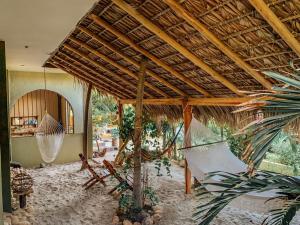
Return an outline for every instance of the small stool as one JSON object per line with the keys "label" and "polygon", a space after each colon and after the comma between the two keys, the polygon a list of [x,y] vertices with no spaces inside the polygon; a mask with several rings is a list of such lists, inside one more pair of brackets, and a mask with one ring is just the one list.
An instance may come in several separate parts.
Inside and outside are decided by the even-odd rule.
{"label": "small stool", "polygon": [[25,208],[27,203],[26,199],[27,195],[28,195],[34,192],[33,191],[31,188],[29,191],[21,193],[13,193],[16,194],[18,196],[19,200],[20,209],[21,208]]}

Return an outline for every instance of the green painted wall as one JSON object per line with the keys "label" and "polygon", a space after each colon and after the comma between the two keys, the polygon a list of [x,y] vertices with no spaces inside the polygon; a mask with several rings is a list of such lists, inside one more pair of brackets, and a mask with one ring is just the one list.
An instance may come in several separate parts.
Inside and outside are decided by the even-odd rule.
{"label": "green painted wall", "polygon": [[[74,123],[75,133],[83,133],[83,122],[84,100],[85,102],[84,93],[84,88],[74,80],[73,76],[68,74],[58,73],[46,73],[46,77],[47,89],[55,92],[61,95],[68,100],[72,107],[74,112],[74,117],[75,125]],[[10,98],[9,105],[11,109],[17,100],[24,95],[32,91],[40,89],[44,89],[44,73],[33,72],[9,71],[8,75],[9,81]]]}
{"label": "green painted wall", "polygon": [[[24,167],[29,168],[35,167],[39,165],[42,161],[40,154],[35,137],[11,137],[12,156],[12,160],[15,161],[20,162]],[[78,154],[82,152],[82,141],[83,139],[82,134],[67,134],[65,136],[62,148],[57,158],[54,163],[58,164],[72,162],[79,160]]]}

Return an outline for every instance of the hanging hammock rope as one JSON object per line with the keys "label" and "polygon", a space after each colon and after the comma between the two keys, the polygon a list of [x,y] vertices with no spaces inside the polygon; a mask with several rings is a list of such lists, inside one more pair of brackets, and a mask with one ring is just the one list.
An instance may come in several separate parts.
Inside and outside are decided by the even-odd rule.
{"label": "hanging hammock rope", "polygon": [[45,96],[45,114],[43,118],[36,131],[36,138],[39,150],[43,161],[47,163],[49,163],[53,162],[56,158],[61,148],[63,141],[65,133],[65,131],[63,125],[55,120],[47,111],[46,88],[46,84],[45,67],[44,70],[44,75],[45,93],[44,98]]}

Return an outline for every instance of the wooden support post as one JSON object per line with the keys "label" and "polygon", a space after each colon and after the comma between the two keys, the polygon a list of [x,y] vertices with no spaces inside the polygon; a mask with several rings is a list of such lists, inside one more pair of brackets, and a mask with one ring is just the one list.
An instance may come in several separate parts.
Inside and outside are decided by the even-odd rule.
{"label": "wooden support post", "polygon": [[87,91],[86,99],[85,103],[84,120],[84,127],[83,144],[83,154],[86,159],[88,159],[88,130],[89,116],[89,112],[90,100],[91,96],[92,84],[89,83]]}
{"label": "wooden support post", "polygon": [[138,83],[137,91],[137,95],[135,109],[135,120],[134,143],[134,167],[133,190],[133,197],[134,205],[137,209],[141,209],[143,206],[141,178],[141,168],[141,145],[142,139],[141,141],[142,135],[142,114],[143,104],[144,86],[145,74],[147,62],[148,60],[145,58],[143,58],[140,67]]}
{"label": "wooden support post", "polygon": [[0,140],[1,162],[1,175],[2,183],[1,181],[2,189],[2,195],[3,205],[3,212],[12,212],[11,202],[11,198],[10,175],[10,136],[8,104],[8,95],[7,76],[6,72],[5,49],[5,42],[0,40]]}
{"label": "wooden support post", "polygon": [[[118,105],[118,123],[119,129],[121,128],[123,119],[123,105],[119,100]],[[119,147],[118,149],[120,150],[123,144],[123,140],[120,136],[119,134]]]}
{"label": "wooden support post", "polygon": [[[192,118],[192,106],[187,104],[187,100],[186,102],[184,99],[182,107],[183,109],[184,131],[184,147],[192,146],[191,145],[191,138],[189,134],[188,135],[188,130],[190,126]],[[187,161],[185,159],[185,190],[186,194],[191,194],[191,188],[192,182],[191,171],[189,170]]]}

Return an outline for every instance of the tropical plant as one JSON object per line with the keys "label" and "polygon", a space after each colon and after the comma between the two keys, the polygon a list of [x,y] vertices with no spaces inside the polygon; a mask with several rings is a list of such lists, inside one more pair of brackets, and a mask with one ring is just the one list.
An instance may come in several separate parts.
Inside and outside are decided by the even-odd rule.
{"label": "tropical plant", "polygon": [[226,127],[225,130],[226,135],[226,139],[230,148],[230,149],[234,155],[235,155],[239,158],[243,157],[242,156],[242,154],[246,146],[247,140],[247,136],[245,135],[237,135],[239,136],[234,135],[234,133],[231,128]]}
{"label": "tropical plant", "polygon": [[[217,175],[223,178],[222,182],[210,184],[216,186],[219,191],[217,191],[218,195],[206,204],[202,204],[198,207],[195,215],[200,222],[200,225],[208,225],[220,211],[234,199],[244,194],[254,191],[276,190],[279,199],[283,200],[284,204],[281,208],[270,211],[270,215],[264,220],[262,224],[269,225],[289,225],[296,213],[300,208],[300,181],[298,178],[267,172],[255,171],[263,160],[266,154],[271,148],[271,144],[284,129],[297,131],[297,123],[300,116],[300,73],[296,69],[295,72],[288,77],[282,74],[274,72],[264,72],[264,74],[276,80],[284,83],[284,86],[275,86],[271,92],[262,93],[255,99],[245,104],[238,112],[254,112],[255,120],[240,131],[249,138],[249,144],[243,154],[243,158],[249,163],[249,172],[242,174],[232,174],[221,172],[217,172],[209,174],[208,178]],[[204,183],[201,187],[205,187],[209,183]]]}
{"label": "tropical plant", "polygon": [[117,103],[114,97],[102,95],[95,91],[93,91],[91,100],[92,102],[92,116],[93,124],[94,124],[99,127],[108,124],[112,123],[115,119],[116,117],[117,107]]}
{"label": "tropical plant", "polygon": [[298,169],[300,166],[300,146],[295,139],[288,134],[282,131],[271,146],[270,153],[268,153],[266,159],[270,161],[272,161],[286,165],[292,167],[294,175],[298,175]]}

